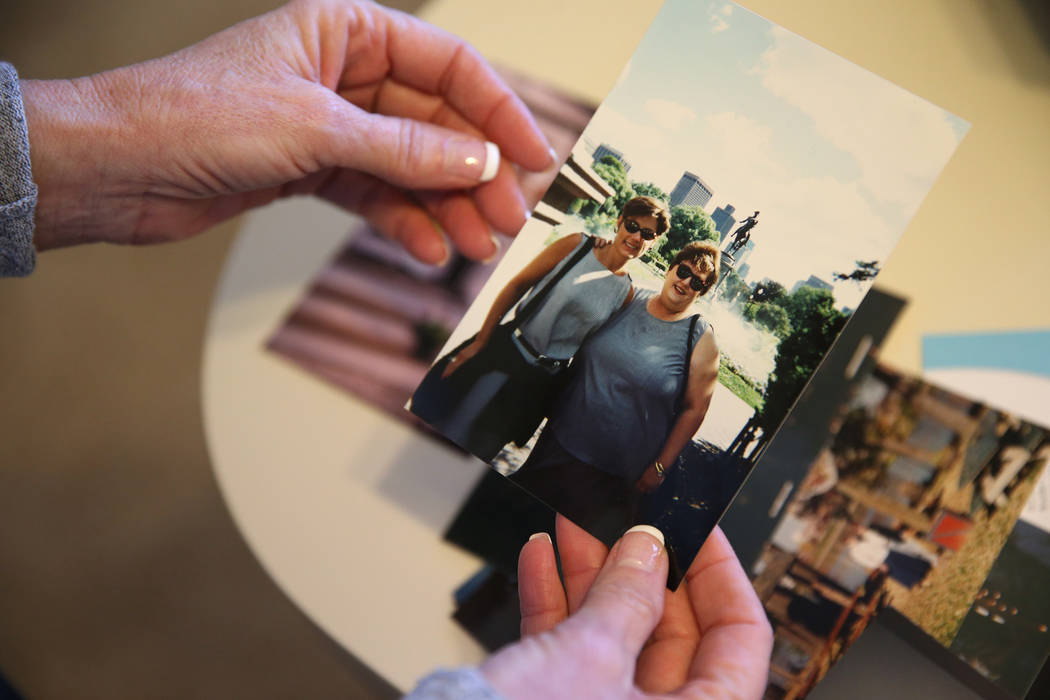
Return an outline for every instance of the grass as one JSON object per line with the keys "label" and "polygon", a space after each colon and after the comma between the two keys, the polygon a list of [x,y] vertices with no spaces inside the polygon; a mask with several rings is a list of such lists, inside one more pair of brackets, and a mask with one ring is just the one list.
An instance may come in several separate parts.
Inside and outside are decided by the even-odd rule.
{"label": "grass", "polygon": [[1011,532],[1026,501],[1034,488],[1040,470],[1035,470],[1011,496],[1008,503],[989,516],[982,509],[974,519],[974,526],[966,543],[958,552],[946,553],[920,586],[912,592],[902,588],[893,592],[892,606],[946,647],[954,640],[993,564]]}
{"label": "grass", "polygon": [[762,394],[755,388],[751,381],[736,372],[729,363],[724,360],[719,364],[719,382],[739,398],[756,410],[760,410],[763,404]]}

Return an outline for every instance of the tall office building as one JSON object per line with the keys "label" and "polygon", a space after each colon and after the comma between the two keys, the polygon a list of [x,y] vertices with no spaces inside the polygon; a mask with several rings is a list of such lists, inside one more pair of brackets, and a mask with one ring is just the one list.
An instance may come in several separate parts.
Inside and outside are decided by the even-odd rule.
{"label": "tall office building", "polygon": [[713,192],[709,186],[693,173],[686,171],[681,177],[670,195],[670,206],[692,206],[705,207],[712,197]]}
{"label": "tall office building", "polygon": [[731,204],[726,204],[724,208],[720,207],[716,208],[711,217],[716,229],[720,234],[720,243],[723,242],[726,236],[731,230],[736,221],[733,215],[735,211],[735,207]]}
{"label": "tall office building", "polygon": [[742,263],[737,269],[737,273],[740,278],[746,281],[747,276],[750,271],[750,267],[749,263]]}
{"label": "tall office building", "polygon": [[620,162],[623,166],[625,173],[629,172],[631,168],[630,164],[624,157],[622,152],[602,142],[593,152],[593,164],[597,164],[602,158],[607,155],[611,156]]}

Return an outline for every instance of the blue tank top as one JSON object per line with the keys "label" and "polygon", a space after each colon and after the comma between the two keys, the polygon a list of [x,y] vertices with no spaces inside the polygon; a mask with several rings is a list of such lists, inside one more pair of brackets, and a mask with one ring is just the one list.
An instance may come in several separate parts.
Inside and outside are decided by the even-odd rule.
{"label": "blue tank top", "polygon": [[[631,288],[631,278],[626,274],[616,275],[599,261],[592,250],[561,278],[544,299],[540,307],[520,328],[529,345],[543,354],[556,359],[567,359],[573,357],[586,337],[622,306]],[[569,260],[586,241],[585,235],[582,241],[540,281],[520,303],[518,309],[523,308]]]}
{"label": "blue tank top", "polygon": [[[645,307],[656,292],[639,289],[630,304],[590,337],[577,354],[577,371],[552,414],[548,425],[561,445],[577,458],[601,470],[632,482],[637,480],[662,449],[677,416],[677,405],[689,360],[686,355],[691,316],[675,321],[663,321],[653,316]],[[693,347],[708,327],[707,322],[699,318],[694,332]]]}

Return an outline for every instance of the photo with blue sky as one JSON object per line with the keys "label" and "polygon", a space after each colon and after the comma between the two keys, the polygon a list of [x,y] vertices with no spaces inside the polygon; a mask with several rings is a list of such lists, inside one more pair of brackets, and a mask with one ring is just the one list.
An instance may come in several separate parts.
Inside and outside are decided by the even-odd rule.
{"label": "photo with blue sky", "polygon": [[967,122],[854,64],[734,4],[705,0],[669,0],[663,7],[615,85],[583,135],[592,144],[606,143],[621,151],[630,165],[629,180],[652,183],[669,193],[686,170],[700,177],[714,192],[706,211],[732,204],[738,221],[760,209],[759,225],[751,232],[756,248],[748,260],[751,280],[769,278],[789,287],[813,275],[834,285],[837,304],[855,309],[868,285],[834,281],[833,272],[850,273],[858,260],[885,260],[968,128]]}

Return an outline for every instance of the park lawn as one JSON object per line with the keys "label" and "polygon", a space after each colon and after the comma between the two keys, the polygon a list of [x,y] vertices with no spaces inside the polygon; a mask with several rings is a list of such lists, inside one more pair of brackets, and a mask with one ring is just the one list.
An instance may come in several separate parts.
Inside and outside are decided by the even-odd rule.
{"label": "park lawn", "polygon": [[947,552],[922,583],[914,590],[896,586],[891,593],[891,605],[947,648],[952,643],[1001,550],[1013,529],[1024,505],[1034,488],[1041,470],[1035,470],[1011,495],[1008,503],[989,516],[983,509],[974,517],[974,526],[967,541],[959,552]]}
{"label": "park lawn", "polygon": [[763,397],[753,386],[739,375],[725,362],[721,362],[719,366],[719,382],[728,389],[735,395],[756,410],[761,410],[763,403]]}

